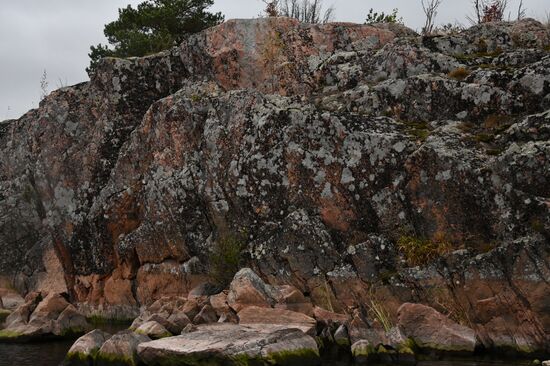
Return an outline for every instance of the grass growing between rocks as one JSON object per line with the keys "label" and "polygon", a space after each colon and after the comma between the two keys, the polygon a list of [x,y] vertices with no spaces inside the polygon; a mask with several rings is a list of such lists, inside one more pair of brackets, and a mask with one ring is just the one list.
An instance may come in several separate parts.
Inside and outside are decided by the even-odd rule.
{"label": "grass growing between rocks", "polygon": [[404,256],[407,263],[411,266],[418,266],[427,264],[435,260],[448,253],[452,250],[452,246],[444,240],[440,239],[436,240],[432,240],[411,236],[404,235],[400,237],[397,243],[398,249]]}
{"label": "grass growing between rocks", "polygon": [[368,306],[369,311],[372,317],[380,322],[386,332],[388,332],[393,326],[389,313],[379,301],[371,300]]}

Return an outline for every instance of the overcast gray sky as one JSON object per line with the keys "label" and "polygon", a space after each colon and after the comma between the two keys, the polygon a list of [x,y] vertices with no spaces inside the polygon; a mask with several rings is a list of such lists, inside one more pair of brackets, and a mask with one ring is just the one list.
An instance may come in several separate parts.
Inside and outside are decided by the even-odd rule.
{"label": "overcast gray sky", "polygon": [[[40,95],[40,81],[43,71],[47,70],[50,91],[61,84],[71,85],[88,79],[85,68],[88,64],[88,54],[90,45],[105,42],[103,34],[103,25],[117,18],[117,9],[129,4],[136,5],[144,0],[0,0],[0,120],[19,117],[28,110],[37,106]],[[412,28],[419,29],[423,23],[420,0],[324,0],[327,5],[335,5],[337,21],[363,22],[370,8],[388,12],[397,7],[406,24]],[[226,19],[258,17],[263,8],[262,0],[216,0],[213,10],[224,12]],[[470,11],[469,4],[471,0],[443,0],[438,19],[439,23],[457,22],[466,23],[465,17]],[[550,0],[525,0],[529,16],[542,19],[550,8]],[[515,8],[519,0],[509,0]]]}

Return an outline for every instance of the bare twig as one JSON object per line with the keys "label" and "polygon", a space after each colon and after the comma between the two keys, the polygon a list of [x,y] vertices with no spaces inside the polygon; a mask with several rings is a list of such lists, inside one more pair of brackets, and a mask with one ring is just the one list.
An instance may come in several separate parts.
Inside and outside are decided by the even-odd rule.
{"label": "bare twig", "polygon": [[435,19],[437,15],[437,9],[441,4],[442,0],[421,0],[422,7],[426,18],[425,24],[422,30],[423,35],[427,35],[432,34],[435,26]]}
{"label": "bare twig", "polygon": [[520,20],[525,18],[526,14],[526,8],[524,8],[524,4],[523,0],[520,0],[520,3],[518,7],[517,18],[517,20]]}

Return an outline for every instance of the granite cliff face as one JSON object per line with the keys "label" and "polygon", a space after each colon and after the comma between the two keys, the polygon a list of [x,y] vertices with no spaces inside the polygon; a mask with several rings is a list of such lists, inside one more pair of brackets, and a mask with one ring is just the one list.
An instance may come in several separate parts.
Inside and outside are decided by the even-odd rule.
{"label": "granite cliff face", "polygon": [[104,59],[90,82],[57,90],[19,120],[0,123],[0,274],[21,292],[40,291],[68,292],[81,309],[119,317],[166,295],[183,295],[208,279],[210,251],[227,236],[237,236],[243,245],[243,261],[271,285],[293,285],[320,307],[337,312],[360,313],[374,303],[383,303],[392,319],[403,302],[425,303],[474,329],[482,346],[550,351],[550,107],[550,31],[535,20],[479,25],[456,35],[423,37],[400,25],[302,24],[287,18],[230,21],[190,37],[178,48],[142,59]]}

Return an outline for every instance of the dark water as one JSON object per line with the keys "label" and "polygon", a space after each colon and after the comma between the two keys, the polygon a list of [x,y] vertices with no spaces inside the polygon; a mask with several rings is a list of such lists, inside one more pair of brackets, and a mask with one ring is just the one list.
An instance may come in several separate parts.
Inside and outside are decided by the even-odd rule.
{"label": "dark water", "polygon": [[[58,366],[63,360],[66,354],[76,339],[43,343],[15,344],[6,344],[0,343],[0,366]],[[127,328],[130,324],[98,324],[94,327],[103,330],[112,334]]]}

